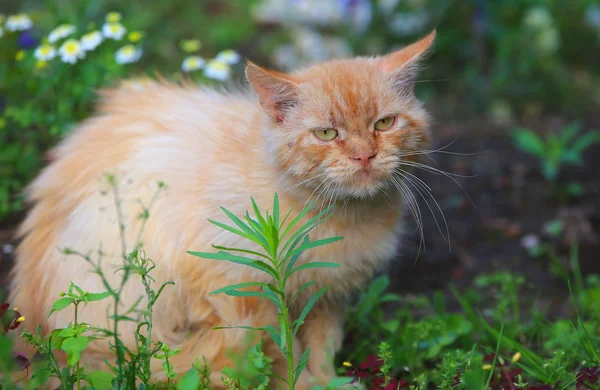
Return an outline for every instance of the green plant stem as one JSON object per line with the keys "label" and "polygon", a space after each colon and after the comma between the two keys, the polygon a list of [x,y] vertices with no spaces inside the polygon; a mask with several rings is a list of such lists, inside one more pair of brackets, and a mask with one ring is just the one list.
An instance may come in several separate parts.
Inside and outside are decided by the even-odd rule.
{"label": "green plant stem", "polygon": [[294,360],[293,343],[291,326],[290,319],[285,290],[285,286],[278,274],[277,283],[278,288],[282,293],[282,318],[286,334],[287,350],[288,372],[288,389],[291,390],[295,389],[294,382]]}
{"label": "green plant stem", "polygon": [[[80,368],[80,362],[78,359],[76,366],[76,370],[77,390],[81,390]],[[74,317],[74,328],[77,329],[78,323],[78,306],[79,302],[75,302]],[[76,336],[77,338],[77,333]]]}

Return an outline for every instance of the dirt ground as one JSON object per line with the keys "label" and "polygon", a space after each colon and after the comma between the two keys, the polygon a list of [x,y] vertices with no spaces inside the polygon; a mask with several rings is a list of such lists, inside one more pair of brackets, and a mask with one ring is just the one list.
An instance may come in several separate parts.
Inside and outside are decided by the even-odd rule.
{"label": "dirt ground", "polygon": [[[432,193],[442,210],[448,226],[450,247],[436,225],[436,218],[446,236],[441,214],[437,211],[435,220],[426,203],[421,198],[419,203],[423,218],[424,248],[419,249],[420,235],[411,214],[406,216],[408,226],[403,245],[389,272],[393,290],[400,293],[419,292],[430,293],[438,289],[447,290],[450,282],[460,288],[470,285],[475,275],[500,270],[523,274],[529,283],[524,292],[525,297],[538,297],[555,315],[566,314],[568,293],[567,285],[551,272],[547,257],[536,259],[529,257],[521,244],[522,236],[535,234],[543,238],[543,227],[549,220],[562,219],[567,230],[556,243],[559,253],[566,254],[574,237],[580,242],[580,262],[584,274],[599,273],[600,267],[597,257],[600,252],[600,171],[600,146],[595,146],[586,153],[584,166],[566,168],[557,182],[575,181],[583,185],[586,194],[576,199],[565,200],[556,195],[560,185],[549,183],[541,176],[537,161],[514,148],[508,135],[508,129],[494,127],[481,120],[446,122],[439,121],[434,126],[435,144],[432,149],[443,148],[444,152],[432,153],[423,162],[456,176],[436,175],[419,170],[414,173],[431,187]],[[14,245],[11,234],[20,217],[16,217],[0,228],[0,286],[6,289],[7,281],[6,276],[12,262],[12,254],[8,245]],[[546,118],[530,126],[541,133],[558,129],[566,123],[556,118]],[[598,120],[591,119],[584,122],[586,129],[600,128]],[[438,208],[430,201],[432,209]]]}

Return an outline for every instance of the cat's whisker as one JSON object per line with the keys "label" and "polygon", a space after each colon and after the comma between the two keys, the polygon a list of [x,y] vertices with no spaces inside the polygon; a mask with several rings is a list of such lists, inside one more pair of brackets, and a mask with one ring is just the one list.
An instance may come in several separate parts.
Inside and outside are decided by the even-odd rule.
{"label": "cat's whisker", "polygon": [[400,160],[398,164],[403,165],[410,166],[422,169],[431,173],[445,176],[449,177],[470,178],[477,177],[474,175],[462,175],[444,171],[440,169],[421,163],[412,161]]}
{"label": "cat's whisker", "polygon": [[[401,175],[406,179],[408,183],[412,185],[422,197],[426,203],[431,212],[437,227],[444,240],[447,242],[450,252],[451,250],[451,242],[447,220],[443,211],[441,207],[435,198],[431,191],[431,188],[422,180],[413,174],[409,172],[400,169],[397,173]],[[446,237],[444,234],[433,209],[428,201],[427,196],[434,202],[439,212],[442,217],[446,233]]]}
{"label": "cat's whisker", "polygon": [[421,163],[409,162],[402,160],[400,164],[422,169],[433,174],[437,174],[445,176],[454,182],[461,190],[474,208],[477,214],[481,216],[475,205],[470,197],[462,185],[453,176],[464,178],[469,178],[473,176],[464,176],[450,173]]}
{"label": "cat's whisker", "polygon": [[406,204],[414,218],[418,229],[420,233],[420,239],[418,251],[415,260],[415,264],[418,259],[421,253],[421,249],[426,250],[425,245],[425,241],[423,228],[422,219],[420,208],[414,196],[410,190],[402,181],[399,177],[392,176],[390,179],[396,188],[402,195],[406,202]]}

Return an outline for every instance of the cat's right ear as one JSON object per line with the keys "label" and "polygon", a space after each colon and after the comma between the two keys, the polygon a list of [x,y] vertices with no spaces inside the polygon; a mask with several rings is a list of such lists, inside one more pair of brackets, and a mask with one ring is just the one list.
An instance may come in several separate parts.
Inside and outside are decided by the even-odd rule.
{"label": "cat's right ear", "polygon": [[261,105],[273,119],[278,123],[282,122],[288,109],[296,104],[298,83],[296,79],[291,75],[262,68],[249,61],[248,60],[246,70],[246,76],[253,89],[258,95]]}

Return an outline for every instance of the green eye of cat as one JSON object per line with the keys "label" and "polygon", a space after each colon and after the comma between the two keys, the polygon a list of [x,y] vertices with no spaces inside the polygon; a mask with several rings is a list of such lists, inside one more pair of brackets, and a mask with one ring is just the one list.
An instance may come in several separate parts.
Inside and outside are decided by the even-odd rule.
{"label": "green eye of cat", "polygon": [[325,129],[323,130],[318,130],[314,131],[315,136],[322,140],[326,141],[330,141],[336,138],[338,134],[337,130],[331,129]]}
{"label": "green eye of cat", "polygon": [[390,129],[394,123],[396,117],[392,116],[388,116],[377,121],[374,126],[376,130],[380,131],[384,131]]}

